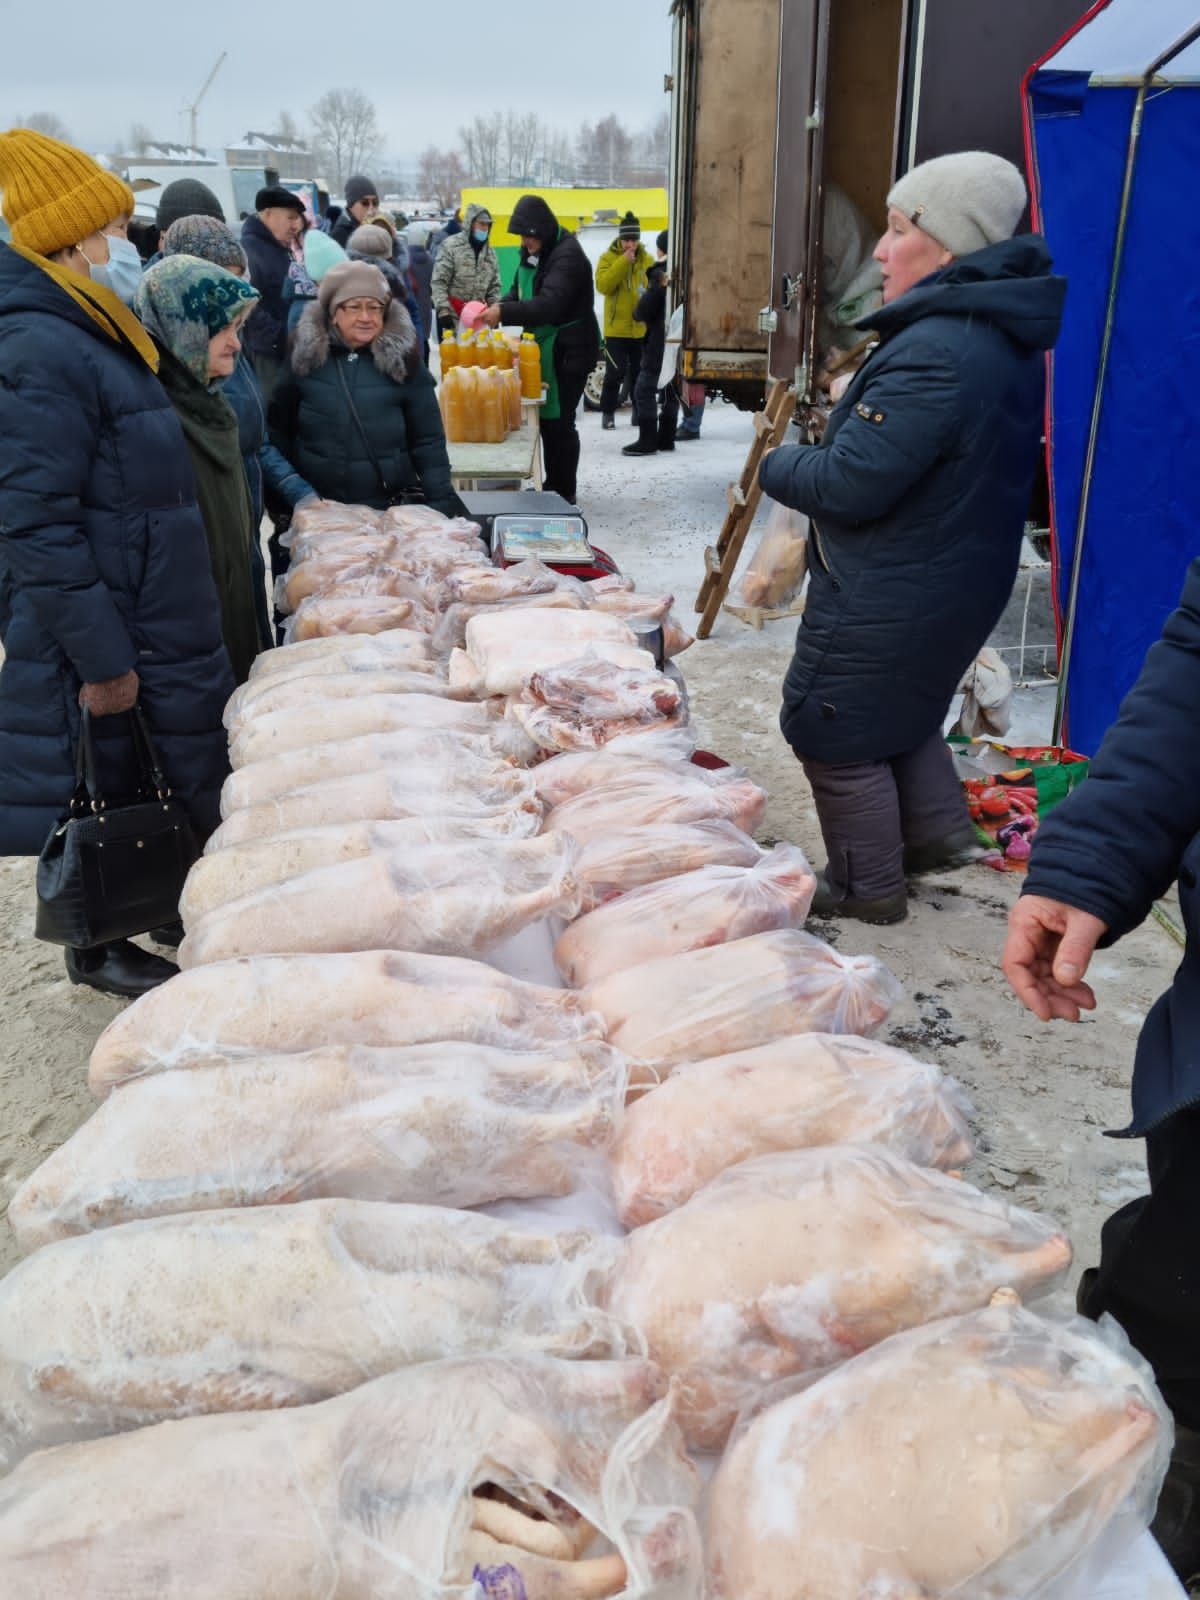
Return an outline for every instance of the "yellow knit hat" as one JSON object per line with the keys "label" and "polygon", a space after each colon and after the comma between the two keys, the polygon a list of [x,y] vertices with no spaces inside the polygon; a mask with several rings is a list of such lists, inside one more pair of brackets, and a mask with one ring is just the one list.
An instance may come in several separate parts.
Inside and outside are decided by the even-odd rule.
{"label": "yellow knit hat", "polygon": [[11,229],[13,242],[44,257],[76,244],[106,226],[120,214],[134,212],[133,194],[123,181],[101,167],[83,151],[30,129],[18,128],[0,135],[0,186],[3,214]]}

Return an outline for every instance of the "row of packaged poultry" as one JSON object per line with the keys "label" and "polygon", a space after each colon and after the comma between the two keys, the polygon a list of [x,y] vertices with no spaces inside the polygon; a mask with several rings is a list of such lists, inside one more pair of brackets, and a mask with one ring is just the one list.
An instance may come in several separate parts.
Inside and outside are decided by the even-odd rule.
{"label": "row of packaged poultry", "polygon": [[[1062,1282],[1071,1248],[1055,1227],[961,1181],[973,1149],[962,1091],[936,1068],[868,1038],[887,1018],[899,987],[876,959],[844,957],[801,930],[815,884],[801,851],[754,844],[766,797],[741,771],[698,768],[681,687],[640,643],[651,625],[685,648],[667,597],[640,597],[620,579],[582,585],[536,565],[493,569],[473,527],[407,508],[380,515],[327,506],[299,513],[280,597],[305,639],[263,656],[227,711],[232,765],[220,827],[188,879],[180,975],[124,1011],[98,1040],[89,1068],[98,1111],[20,1187],[8,1214],[27,1257],[0,1289],[0,1591],[8,1600],[430,1596],[549,1600],[700,1596],[763,1600],[1032,1595],[1107,1555],[1148,1517],[1169,1445],[1169,1425],[1148,1375],[1118,1336],[1023,1309]],[[590,1189],[612,1196],[628,1235],[534,1224],[518,1204]],[[524,982],[488,963],[502,941],[549,919],[563,988]],[[704,1508],[689,1450],[723,1453]]]}

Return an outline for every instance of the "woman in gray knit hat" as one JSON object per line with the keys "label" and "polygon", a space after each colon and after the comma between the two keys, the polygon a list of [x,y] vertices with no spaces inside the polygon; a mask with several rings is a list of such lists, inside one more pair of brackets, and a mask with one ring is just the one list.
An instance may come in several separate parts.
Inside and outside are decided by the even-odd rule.
{"label": "woman in gray knit hat", "polygon": [[907,916],[906,875],[961,865],[974,856],[974,834],[941,729],[957,685],[998,621],[1013,586],[1041,440],[1045,355],[1057,338],[1065,289],[1040,235],[1013,236],[1027,203],[1024,180],[1012,164],[983,152],[965,152],[927,162],[903,176],[889,195],[887,230],[874,252],[883,276],[883,307],[868,319],[879,344],[835,407],[820,445],[776,448],[763,462],[759,479],[767,495],[811,517],[810,590],[783,692],[782,731],[805,768],[828,853],[813,912],[887,924]]}

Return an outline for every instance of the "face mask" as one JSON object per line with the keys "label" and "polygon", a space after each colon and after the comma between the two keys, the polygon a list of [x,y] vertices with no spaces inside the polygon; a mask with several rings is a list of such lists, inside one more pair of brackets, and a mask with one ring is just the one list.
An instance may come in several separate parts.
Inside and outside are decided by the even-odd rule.
{"label": "face mask", "polygon": [[136,247],[128,240],[119,236],[107,236],[109,259],[106,264],[88,263],[93,280],[111,289],[127,305],[131,305],[142,276],[142,263]]}
{"label": "face mask", "polygon": [[474,240],[480,243],[487,243],[489,236],[489,230],[476,228],[472,231]]}

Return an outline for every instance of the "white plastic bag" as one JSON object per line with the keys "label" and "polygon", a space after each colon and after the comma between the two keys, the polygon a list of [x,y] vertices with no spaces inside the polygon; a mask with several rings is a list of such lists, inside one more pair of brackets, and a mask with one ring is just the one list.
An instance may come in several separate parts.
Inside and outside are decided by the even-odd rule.
{"label": "white plastic bag", "polygon": [[410,599],[387,596],[312,596],[302,602],[284,626],[283,635],[285,644],[336,634],[371,635],[402,628],[421,630],[422,614]]}
{"label": "white plastic bag", "polygon": [[554,807],[545,821],[548,828],[569,833],[582,845],[608,833],[623,832],[640,825],[722,819],[733,821],[745,832],[752,832],[761,820],[768,796],[748,779],[743,769],[727,768],[701,775],[682,762],[659,771],[595,786]]}
{"label": "white plastic bag", "polygon": [[764,854],[755,842],[731,821],[710,820],[693,823],[648,824],[623,831],[598,834],[581,847],[576,869],[583,893],[585,911],[645,886],[711,866],[752,867]]}
{"label": "white plastic bag", "polygon": [[369,635],[337,634],[296,642],[260,653],[252,664],[248,681],[256,683],[267,677],[299,675],[317,672],[409,667],[443,673],[445,669],[431,661],[429,637],[416,631],[400,628]]}
{"label": "white plastic bag", "polygon": [[248,708],[238,734],[230,740],[230,762],[235,770],[250,763],[309,746],[407,729],[458,730],[484,734],[496,725],[494,717],[485,706],[420,693],[371,695],[346,701],[321,699],[318,685],[310,703],[256,715],[255,707]]}
{"label": "white plastic bag", "polygon": [[774,501],[769,501],[765,530],[741,578],[739,597],[740,603],[748,607],[771,609],[788,606],[800,591],[807,571],[808,518]]}
{"label": "white plastic bag", "polygon": [[681,687],[655,668],[629,668],[585,653],[576,658],[532,673],[520,694],[510,696],[505,716],[517,723],[541,749],[552,752],[600,748],[614,739],[662,731],[687,724],[687,709]]}
{"label": "white plastic bag", "polygon": [[1071,1264],[1071,1246],[1049,1221],[945,1174],[921,1168],[879,1148],[831,1147],[760,1156],[726,1170],[677,1210],[636,1230],[626,1242],[605,1303],[616,1318],[642,1329],[650,1356],[682,1384],[681,1421],[690,1444],[701,1449],[721,1448],[738,1413],[774,1382],[827,1369],[909,1327],[985,1305],[997,1289],[1010,1286],[1031,1295],[1050,1293]]}

